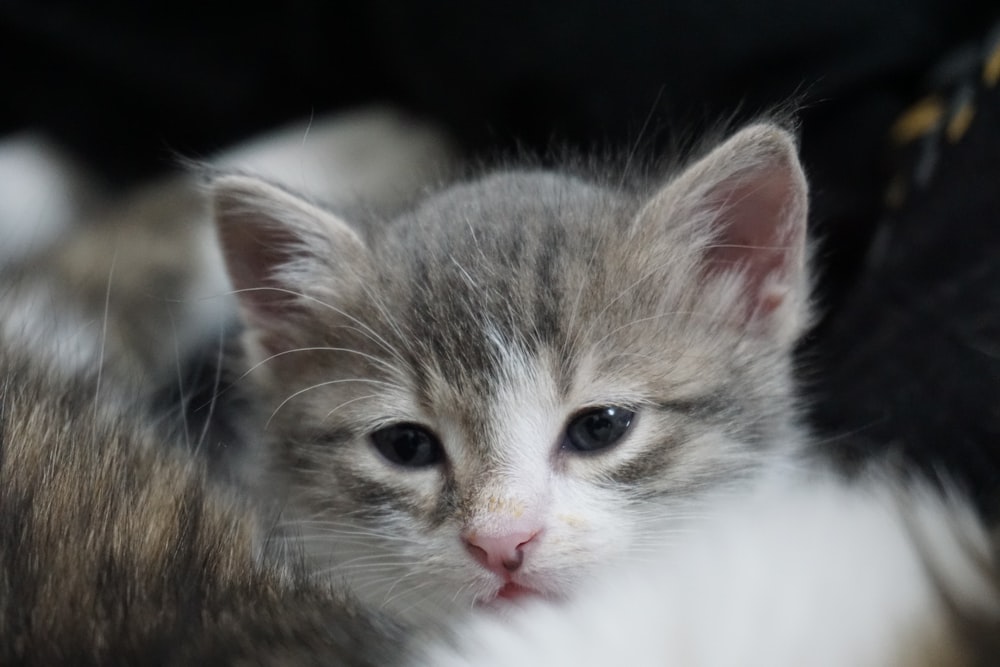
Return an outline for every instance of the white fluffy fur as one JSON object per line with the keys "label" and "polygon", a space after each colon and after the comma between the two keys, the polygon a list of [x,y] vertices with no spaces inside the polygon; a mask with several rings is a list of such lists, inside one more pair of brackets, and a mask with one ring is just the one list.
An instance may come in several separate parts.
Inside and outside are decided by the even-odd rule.
{"label": "white fluffy fur", "polygon": [[93,189],[88,188],[77,165],[42,136],[34,133],[25,133],[5,138],[0,144],[0,265],[12,261],[20,260],[45,247],[72,225],[88,207],[94,195]]}
{"label": "white fluffy fur", "polygon": [[224,152],[211,161],[216,168],[253,173],[288,186],[299,192],[324,201],[341,203],[359,199],[385,206],[404,201],[447,168],[453,159],[451,146],[444,136],[434,128],[391,109],[369,108],[334,116],[297,122],[253,139]]}
{"label": "white fluffy fur", "polygon": [[456,643],[432,646],[421,663],[437,667],[535,665],[554,667],[627,666],[747,667],[934,665],[958,664],[962,648],[946,599],[975,618],[997,618],[1000,607],[984,563],[990,563],[989,539],[969,508],[919,487],[906,489],[885,483],[851,486],[829,478],[814,477],[769,486],[751,496],[721,496],[703,524],[641,566],[607,570],[604,576],[565,604],[534,603],[505,618],[482,614],[456,629]]}
{"label": "white fluffy fur", "polygon": [[101,322],[97,317],[87,315],[79,305],[71,302],[60,294],[58,284],[47,276],[41,276],[34,280],[5,291],[0,291],[0,308],[4,312],[0,322],[0,334],[6,340],[29,349],[34,349],[44,357],[54,360],[56,366],[69,374],[78,373],[90,368],[101,355],[103,340]]}

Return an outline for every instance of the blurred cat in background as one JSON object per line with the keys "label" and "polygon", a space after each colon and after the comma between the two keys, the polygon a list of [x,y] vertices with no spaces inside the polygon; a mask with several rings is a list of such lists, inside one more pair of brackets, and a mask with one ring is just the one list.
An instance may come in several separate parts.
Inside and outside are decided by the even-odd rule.
{"label": "blurred cat in background", "polygon": [[[0,142],[0,280],[5,288],[0,293],[0,329],[9,339],[24,341],[58,358],[68,369],[83,370],[98,357],[110,374],[151,390],[165,385],[177,388],[179,367],[209,341],[215,343],[235,317],[235,306],[218,251],[210,213],[199,179],[193,174],[172,175],[125,193],[114,193],[88,179],[86,169],[41,137],[27,135]],[[390,110],[371,109],[293,125],[248,141],[203,161],[212,168],[251,169],[325,201],[345,204],[361,200],[383,211],[392,211],[448,170],[454,154],[448,138],[432,127]]]}

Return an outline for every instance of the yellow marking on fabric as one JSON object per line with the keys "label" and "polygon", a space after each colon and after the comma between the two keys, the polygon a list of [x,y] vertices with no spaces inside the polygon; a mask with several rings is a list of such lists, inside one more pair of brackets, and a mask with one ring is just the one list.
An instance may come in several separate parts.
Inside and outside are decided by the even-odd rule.
{"label": "yellow marking on fabric", "polygon": [[891,180],[885,193],[885,205],[892,209],[897,209],[901,207],[905,201],[907,194],[907,184],[905,178],[897,176]]}
{"label": "yellow marking on fabric", "polygon": [[982,76],[985,85],[991,88],[995,86],[1000,78],[1000,46],[997,46],[985,59]]}
{"label": "yellow marking on fabric", "polygon": [[918,102],[900,116],[890,129],[890,136],[893,142],[900,145],[906,144],[928,133],[940,125],[944,115],[944,105],[938,96],[930,96]]}
{"label": "yellow marking on fabric", "polygon": [[965,133],[970,125],[975,115],[975,107],[971,102],[966,102],[959,107],[949,120],[945,132],[947,139],[953,144],[958,142]]}

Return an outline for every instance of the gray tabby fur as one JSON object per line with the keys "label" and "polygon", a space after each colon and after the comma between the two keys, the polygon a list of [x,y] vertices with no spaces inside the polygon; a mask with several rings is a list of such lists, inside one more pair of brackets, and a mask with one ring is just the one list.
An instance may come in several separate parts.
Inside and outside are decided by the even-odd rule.
{"label": "gray tabby fur", "polygon": [[[493,605],[504,579],[477,564],[463,544],[462,535],[501,534],[526,521],[539,532],[513,581],[546,597],[561,597],[598,572],[642,555],[654,538],[685,523],[703,498],[793,459],[808,439],[798,420],[790,349],[808,321],[808,278],[805,269],[806,184],[790,134],[770,124],[748,127],[655,187],[583,179],[558,173],[507,170],[445,189],[395,220],[347,220],[269,183],[242,175],[222,176],[212,186],[221,245],[247,324],[248,378],[261,396],[262,442],[245,467],[251,483],[279,505],[287,539],[303,547],[315,572],[346,576],[365,601],[417,618],[437,617],[476,605]],[[597,455],[583,456],[559,447],[565,423],[582,409],[607,405],[625,406],[638,414],[625,442]],[[369,442],[372,431],[401,421],[425,425],[441,439],[447,462],[423,469],[405,469],[383,460]]]}

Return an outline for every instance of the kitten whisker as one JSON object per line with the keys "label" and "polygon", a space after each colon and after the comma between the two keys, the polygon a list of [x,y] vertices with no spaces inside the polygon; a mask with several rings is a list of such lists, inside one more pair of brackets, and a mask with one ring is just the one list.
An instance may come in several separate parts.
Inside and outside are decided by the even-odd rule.
{"label": "kitten whisker", "polygon": [[318,570],[313,573],[314,577],[326,578],[336,574],[341,574],[347,576],[357,576],[361,574],[367,574],[381,572],[392,572],[397,571],[411,562],[409,561],[391,561],[383,563],[355,563],[351,564],[343,563],[339,563],[330,567]]}
{"label": "kitten whisker", "polygon": [[617,295],[606,303],[598,313],[591,318],[589,324],[574,336],[570,349],[577,349],[578,345],[589,338],[593,330],[597,323],[602,321],[607,312],[618,302],[652,278],[655,274],[655,270],[651,268],[637,278],[623,289],[619,291]]}
{"label": "kitten whisker", "polygon": [[351,315],[342,309],[299,291],[279,287],[265,286],[239,289],[230,293],[237,295],[244,293],[262,291],[275,292],[299,298],[313,303],[350,320],[360,328],[342,327],[356,331],[381,347],[397,361],[402,363],[406,360],[398,351],[373,329],[355,316]]}
{"label": "kitten whisker", "polygon": [[[212,390],[212,396],[208,402],[208,413],[204,421],[198,440],[198,445],[199,450],[204,444],[208,437],[208,435],[214,416],[219,394],[219,390],[222,380],[222,370],[224,365],[225,351],[225,333],[224,329],[221,325],[218,329],[217,349]],[[185,430],[187,430],[187,420],[185,415],[184,424]],[[187,401],[185,399],[181,405],[186,405]]]}
{"label": "kitten whisker", "polygon": [[264,427],[266,429],[279,411],[288,403],[304,393],[323,387],[352,382],[357,382],[378,385],[394,389],[395,385],[384,381],[367,378],[345,378],[343,379],[332,380],[316,383],[293,393],[280,402],[266,421]]}
{"label": "kitten whisker", "polygon": [[274,353],[268,356],[254,364],[237,378],[237,381],[242,380],[262,366],[276,359],[290,354],[306,352],[334,352],[351,354],[355,354],[384,368],[393,374],[397,372],[396,368],[384,360],[364,352],[350,348],[326,346],[313,346],[311,347],[299,347]]}
{"label": "kitten whisker", "polygon": [[103,312],[100,340],[98,351],[97,372],[95,381],[94,402],[93,409],[96,417],[99,407],[101,385],[104,372],[108,325],[110,317],[110,306],[113,281],[117,259],[118,248],[116,244],[113,250],[109,267],[104,297]]}
{"label": "kitten whisker", "polygon": [[[171,329],[174,354],[174,366],[179,394],[178,398],[180,405],[186,406],[188,402],[187,390],[185,386],[182,365],[181,354],[179,346],[176,325],[172,311],[167,309]],[[187,409],[180,409],[182,433],[186,450],[193,451],[197,456],[198,452],[197,448],[193,450],[190,438],[190,429]]]}
{"label": "kitten whisker", "polygon": [[337,411],[353,403],[365,400],[377,398],[381,395],[378,394],[366,394],[341,403],[326,413],[324,417],[324,420],[328,419]]}
{"label": "kitten whisker", "polygon": [[[425,595],[417,598],[411,604],[404,606],[396,605],[399,614],[410,615],[418,606],[424,614],[435,612],[433,617],[446,616],[447,614],[440,602]],[[410,589],[409,593],[416,593],[426,588],[422,586]],[[452,605],[457,600],[457,596],[467,588],[463,585],[456,594],[456,598],[452,600]]]}
{"label": "kitten whisker", "polygon": [[769,250],[780,251],[788,250],[791,246],[787,245],[760,245],[746,244],[724,243],[713,243],[706,246],[706,250],[725,249]]}
{"label": "kitten whisker", "polygon": [[479,286],[469,273],[458,261],[453,255],[449,255],[449,259],[459,270],[467,284],[474,290],[479,290]]}
{"label": "kitten whisker", "polygon": [[380,608],[385,609],[395,600],[401,596],[414,593],[427,588],[427,587],[436,585],[436,582],[428,580],[423,581],[408,589],[405,589],[394,595],[393,592],[398,585],[405,580],[412,577],[418,576],[418,572],[410,572],[403,575],[392,584],[386,593],[386,596]]}
{"label": "kitten whisker", "polygon": [[391,542],[419,544],[419,540],[414,539],[407,536],[373,530],[347,523],[311,521],[307,519],[303,519],[287,524],[302,530],[310,530],[309,534],[301,537],[296,536],[295,539],[302,539],[306,537],[314,537],[319,538],[332,536],[358,536],[374,538]]}
{"label": "kitten whisker", "polygon": [[[383,301],[380,295],[376,294],[370,287],[365,285],[365,293],[369,304],[374,307],[375,311],[381,318],[384,323],[388,326],[392,333],[396,335],[399,340],[404,341],[414,337],[408,333],[404,331],[397,320],[393,315]],[[404,366],[406,361],[401,354],[397,353],[392,356],[396,362]]]}

